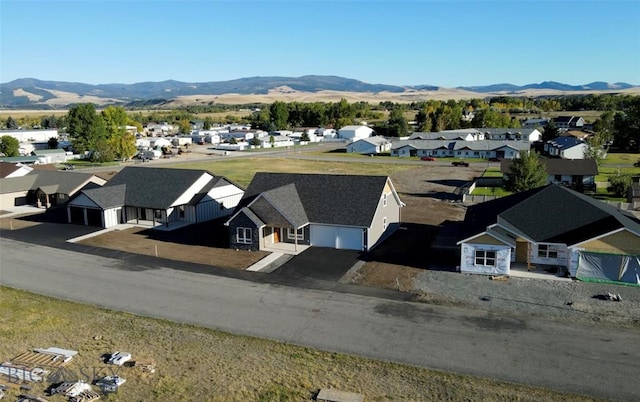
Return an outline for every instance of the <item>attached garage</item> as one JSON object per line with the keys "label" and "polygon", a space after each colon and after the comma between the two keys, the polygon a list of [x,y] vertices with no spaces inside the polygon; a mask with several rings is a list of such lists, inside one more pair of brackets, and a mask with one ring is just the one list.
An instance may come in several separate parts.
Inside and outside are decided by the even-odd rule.
{"label": "attached garage", "polygon": [[310,245],[318,247],[326,247],[339,249],[358,250],[364,250],[364,232],[362,228],[339,227],[323,225],[311,225],[310,232]]}
{"label": "attached garage", "polygon": [[633,284],[640,285],[640,256],[588,252],[582,250],[579,254],[578,267],[576,277],[581,280],[587,281],[608,282],[623,282]]}

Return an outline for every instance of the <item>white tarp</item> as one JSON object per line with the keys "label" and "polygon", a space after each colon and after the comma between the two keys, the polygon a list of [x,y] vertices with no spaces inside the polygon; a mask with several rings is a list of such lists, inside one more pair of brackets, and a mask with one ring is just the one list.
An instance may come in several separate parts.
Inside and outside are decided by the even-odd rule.
{"label": "white tarp", "polygon": [[612,281],[630,283],[640,285],[640,256],[620,255],[615,254],[593,253],[582,251],[580,254],[576,276],[578,279],[589,280],[593,280]]}

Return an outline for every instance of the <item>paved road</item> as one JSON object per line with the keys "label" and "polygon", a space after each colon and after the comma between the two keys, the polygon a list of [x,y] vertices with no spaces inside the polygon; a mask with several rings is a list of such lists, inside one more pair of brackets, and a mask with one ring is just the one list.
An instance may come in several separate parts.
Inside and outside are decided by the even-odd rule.
{"label": "paved road", "polygon": [[637,375],[640,369],[639,331],[569,325],[536,319],[489,315],[482,312],[399,301],[369,296],[255,282],[167,268],[152,258],[125,261],[0,238],[0,284],[48,295],[135,313],[318,348],[454,372],[463,373],[608,398],[635,400],[640,391]]}

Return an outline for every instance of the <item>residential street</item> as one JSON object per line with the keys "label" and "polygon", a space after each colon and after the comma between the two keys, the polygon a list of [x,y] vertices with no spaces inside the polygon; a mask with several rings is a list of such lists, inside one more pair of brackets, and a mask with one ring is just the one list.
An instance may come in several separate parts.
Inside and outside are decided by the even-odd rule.
{"label": "residential street", "polygon": [[152,257],[141,257],[127,263],[121,260],[19,242],[2,237],[0,241],[0,284],[52,296],[134,313],[328,350],[455,372],[619,400],[635,400],[640,392],[640,385],[633,379],[640,370],[639,331],[601,326],[580,326],[526,317],[496,316],[479,311],[400,301],[376,297],[270,284],[172,269],[158,265],[159,260]]}

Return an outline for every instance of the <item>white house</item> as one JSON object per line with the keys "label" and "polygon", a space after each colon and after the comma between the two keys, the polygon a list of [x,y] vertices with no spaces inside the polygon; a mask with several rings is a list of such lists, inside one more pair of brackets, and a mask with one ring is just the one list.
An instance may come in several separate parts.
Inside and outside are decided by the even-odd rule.
{"label": "white house", "polygon": [[359,126],[352,125],[348,126],[345,126],[338,130],[338,135],[340,138],[347,139],[356,140],[362,138],[367,138],[372,135],[373,131],[370,127],[364,126]]}
{"label": "white house", "polygon": [[388,140],[383,137],[379,136],[372,136],[374,137],[365,138],[357,140],[347,145],[346,149],[348,153],[356,153],[370,155],[382,153],[387,152],[391,149],[392,143]]}
{"label": "white house", "polygon": [[476,141],[454,141],[432,140],[404,140],[393,143],[391,150],[391,156],[407,157],[416,156],[420,157],[424,156],[443,157],[474,158],[489,158],[512,159],[518,158],[522,152],[528,152],[530,148],[530,143],[521,141],[496,141],[492,140]]}
{"label": "white house", "polygon": [[319,135],[325,138],[332,139],[330,138],[335,138],[337,137],[337,133],[335,129],[331,128],[318,128],[316,132]]}
{"label": "white house", "polygon": [[40,130],[0,130],[0,136],[4,136],[7,135],[17,139],[20,142],[47,142],[51,138],[59,138],[58,131],[57,129],[44,129]]}
{"label": "white house", "polygon": [[243,190],[228,180],[203,170],[159,168],[125,167],[108,181],[103,187],[83,190],[67,203],[67,217],[69,223],[108,228],[123,223],[141,223],[155,227],[160,225],[169,230],[191,224],[208,221],[230,215],[244,194]]}
{"label": "white house", "polygon": [[295,144],[292,138],[286,136],[282,136],[274,135],[273,138],[273,143],[271,140],[272,136],[267,136],[260,138],[261,147],[265,148],[278,147],[283,147],[294,146]]}
{"label": "white house", "polygon": [[557,156],[566,159],[585,159],[585,152],[588,148],[588,144],[585,142],[572,136],[561,136],[553,139],[544,144],[544,151],[548,153],[551,156]]}

